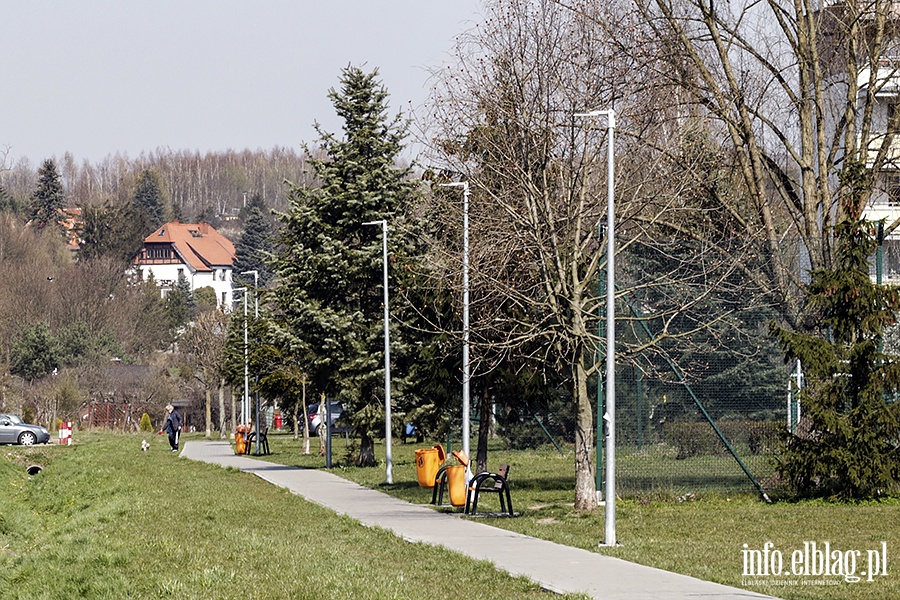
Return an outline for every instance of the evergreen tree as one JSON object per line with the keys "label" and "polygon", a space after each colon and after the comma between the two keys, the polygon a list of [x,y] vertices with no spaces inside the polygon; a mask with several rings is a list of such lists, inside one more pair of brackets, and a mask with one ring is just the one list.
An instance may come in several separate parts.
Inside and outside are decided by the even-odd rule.
{"label": "evergreen tree", "polygon": [[272,274],[266,262],[267,253],[271,250],[274,237],[274,231],[265,215],[264,205],[259,197],[255,195],[254,200],[248,208],[243,233],[235,247],[234,278],[234,286],[239,287],[252,287],[255,283],[252,275],[241,275],[242,272],[257,271],[258,275],[258,284],[261,289],[267,288],[272,279]]}
{"label": "evergreen tree", "polygon": [[48,322],[38,322],[25,327],[20,334],[10,345],[10,372],[32,381],[47,375],[60,366],[60,347],[58,341],[51,331]]}
{"label": "evergreen tree", "polygon": [[177,329],[189,322],[192,318],[195,304],[189,282],[183,273],[179,273],[178,279],[175,285],[166,295],[166,311],[171,329]]}
{"label": "evergreen tree", "polygon": [[149,234],[165,222],[164,202],[158,175],[155,170],[145,169],[138,178],[135,187],[133,205],[135,214]]}
{"label": "evergreen tree", "polygon": [[15,213],[18,211],[18,207],[14,199],[9,194],[3,186],[0,186],[0,213]]}
{"label": "evergreen tree", "polygon": [[132,206],[120,206],[106,204],[102,206],[89,206],[84,209],[83,217],[84,223],[81,233],[82,240],[80,258],[85,260],[107,256],[129,263],[140,250],[144,239],[152,230],[147,230],[135,213]]}
{"label": "evergreen tree", "polygon": [[860,221],[858,215],[836,226],[838,244],[837,261],[834,267],[812,271],[807,297],[807,313],[815,326],[812,333],[794,331],[773,325],[773,331],[786,351],[788,360],[801,359],[808,384],[801,394],[804,419],[796,433],[789,436],[778,466],[779,472],[799,495],[857,499],[874,497],[895,490],[900,482],[900,404],[885,400],[900,390],[900,358],[883,354],[881,343],[885,328],[893,324],[900,309],[900,294],[896,288],[874,284],[869,277],[868,260],[875,248],[871,224]]}
{"label": "evergreen tree", "polygon": [[[377,79],[377,71],[368,74],[353,66],[342,72],[340,92],[333,90],[328,94],[338,114],[343,120],[344,139],[319,131],[326,158],[310,161],[322,187],[310,190],[294,186],[289,191],[290,211],[278,216],[284,226],[280,239],[283,249],[272,263],[280,284],[274,292],[275,307],[298,352],[310,358],[305,366],[315,391],[349,403],[352,422],[361,439],[358,465],[375,465],[374,436],[383,430],[383,310],[381,229],[363,223],[387,218],[391,226],[392,265],[404,252],[398,222],[413,200],[416,190],[409,177],[409,169],[396,166],[406,129],[398,117],[391,121],[386,118],[388,94]],[[400,335],[392,333],[392,358],[402,353]]]}
{"label": "evergreen tree", "polygon": [[65,207],[63,189],[55,162],[51,159],[46,159],[38,171],[38,187],[32,195],[31,219],[40,229],[51,223],[58,223],[60,218],[59,210]]}

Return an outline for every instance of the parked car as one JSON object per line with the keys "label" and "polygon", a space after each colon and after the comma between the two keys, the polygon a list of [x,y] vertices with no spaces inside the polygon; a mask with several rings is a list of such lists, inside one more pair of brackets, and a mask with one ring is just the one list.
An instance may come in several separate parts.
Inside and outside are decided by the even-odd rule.
{"label": "parked car", "polygon": [[[319,403],[314,403],[307,406],[307,412],[309,419],[309,424],[310,432],[314,435],[319,435],[320,431],[324,432],[324,424],[322,419],[325,414],[320,414]],[[345,424],[339,421],[344,411],[344,407],[341,403],[334,401],[329,402],[331,418],[331,425],[334,430],[339,428],[344,429]]]}
{"label": "parked car", "polygon": [[0,414],[0,444],[16,444],[29,446],[40,443],[41,444],[48,443],[50,439],[50,434],[48,430],[41,426],[25,423],[18,415],[8,414]]}

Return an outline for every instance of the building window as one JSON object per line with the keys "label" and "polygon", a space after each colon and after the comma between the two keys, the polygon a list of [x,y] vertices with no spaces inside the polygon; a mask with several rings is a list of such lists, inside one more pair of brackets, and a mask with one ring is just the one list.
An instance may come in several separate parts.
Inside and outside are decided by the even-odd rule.
{"label": "building window", "polygon": [[224,307],[226,306],[227,297],[226,296],[227,292],[222,292],[221,295],[221,306]]}
{"label": "building window", "polygon": [[900,124],[897,117],[898,102],[892,101],[887,104],[887,123],[886,127],[887,133],[897,135],[895,134],[900,134]]}
{"label": "building window", "polygon": [[900,206],[900,174],[894,173],[888,173],[883,176],[883,190],[886,194],[887,198],[887,204],[891,206]]}

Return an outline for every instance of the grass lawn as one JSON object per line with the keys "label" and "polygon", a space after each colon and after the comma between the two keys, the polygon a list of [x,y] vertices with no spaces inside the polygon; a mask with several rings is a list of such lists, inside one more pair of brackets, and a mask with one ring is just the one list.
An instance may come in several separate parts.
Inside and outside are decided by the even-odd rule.
{"label": "grass lawn", "polygon": [[[488,563],[465,559],[441,548],[406,542],[386,531],[365,527],[246,474],[179,458],[168,450],[163,436],[75,432],[74,446],[0,447],[0,596],[3,600],[75,598],[108,599],[176,598],[181,599],[389,599],[544,598],[547,594],[526,580],[499,573]],[[45,467],[38,475],[28,476],[25,468],[34,463]],[[297,452],[279,441],[279,454],[285,458]],[[151,452],[140,452],[140,441],[145,437],[152,442]]]}
{"label": "grass lawn", "polygon": [[[703,493],[661,485],[654,493],[630,496],[617,501],[617,533],[620,547],[598,548],[604,532],[604,510],[591,514],[573,511],[574,461],[571,455],[564,457],[551,448],[533,451],[511,451],[494,447],[489,454],[489,465],[510,464],[510,479],[516,518],[477,517],[495,526],[669,570],[788,599],[875,599],[900,598],[900,576],[895,567],[900,546],[900,499],[854,504],[812,502],[764,504],[752,493]],[[850,571],[849,551],[861,551],[855,570],[857,576],[867,569],[867,551],[887,548],[887,576],[863,577],[855,584],[842,577],[814,575],[793,575],[748,577],[744,575],[744,543],[748,550],[762,550],[767,541],[781,553],[783,569],[790,570],[794,551],[804,552],[804,542],[815,542],[819,549],[828,541],[832,551],[841,550],[843,572]],[[417,485],[414,450],[433,444],[393,444],[393,485],[385,485],[385,466],[364,469],[351,466],[344,438],[333,440],[333,473],[414,503],[429,504],[433,492]],[[272,455],[261,458],[283,464],[324,468],[324,457],[301,454],[302,442],[285,433],[269,435]],[[697,471],[698,482],[704,477],[697,462],[660,460],[645,472],[659,471],[661,482],[666,469],[681,468]],[[490,493],[479,500],[479,506],[492,511],[499,511],[497,496]],[[375,454],[384,461],[384,447],[379,445]],[[629,468],[627,453],[620,461],[620,467]],[[310,443],[315,454],[319,448],[317,438]],[[437,510],[457,510],[445,506]]]}

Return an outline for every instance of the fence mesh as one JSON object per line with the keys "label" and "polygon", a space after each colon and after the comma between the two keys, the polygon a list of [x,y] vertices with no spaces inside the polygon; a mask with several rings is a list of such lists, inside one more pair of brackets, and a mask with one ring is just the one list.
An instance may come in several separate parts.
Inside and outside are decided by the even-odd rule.
{"label": "fence mesh", "polygon": [[[634,367],[619,367],[616,376],[616,467],[617,489],[623,495],[639,495],[660,493],[680,495],[693,492],[759,492],[759,486],[768,490],[774,473],[774,461],[780,432],[786,428],[788,368],[778,369],[783,378],[776,381],[780,393],[769,396],[743,393],[740,388],[773,390],[773,381],[733,381],[731,386],[723,385],[714,369],[707,377],[684,383],[650,378]],[[518,418],[511,424],[498,415],[499,433],[512,447],[534,447],[551,444],[564,454],[572,453],[575,436],[574,402],[562,401],[549,407]],[[598,399],[595,381],[588,390],[602,408],[605,402],[602,385]]]}
{"label": "fence mesh", "polygon": [[[655,242],[654,248],[634,245],[617,260],[622,273],[616,275],[616,466],[617,490],[624,494],[713,492],[759,492],[772,487],[779,436],[788,426],[788,397],[791,369],[769,331],[769,324],[778,315],[746,278],[732,269],[735,262],[706,260],[711,253],[705,248]],[[564,450],[574,442],[575,404],[570,397],[548,405],[513,423],[504,423],[503,415],[498,415],[499,430],[512,446],[552,442]],[[761,255],[751,244],[733,244],[732,250],[750,264]],[[603,414],[604,381],[593,378],[588,391]],[[787,253],[798,256],[795,267],[799,273],[809,269],[798,244]],[[604,281],[599,281],[597,315],[604,315]],[[603,318],[598,318],[598,340],[605,337]],[[594,362],[604,363],[601,346]],[[689,302],[692,295],[702,300]]]}

